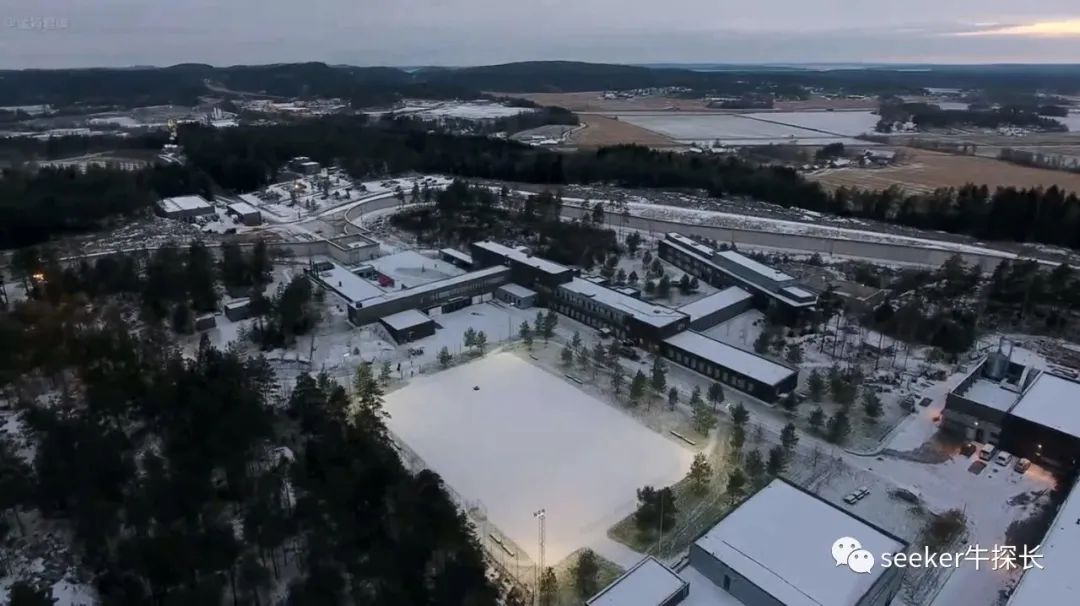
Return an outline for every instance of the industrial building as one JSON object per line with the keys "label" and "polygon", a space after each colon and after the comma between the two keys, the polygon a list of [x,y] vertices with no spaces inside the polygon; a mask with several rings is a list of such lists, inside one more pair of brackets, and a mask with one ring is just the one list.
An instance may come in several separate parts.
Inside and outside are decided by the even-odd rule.
{"label": "industrial building", "polygon": [[[1074,484],[1038,548],[1038,566],[1027,570],[1016,585],[1006,606],[1035,606],[1062,605],[1076,602],[1077,590],[1077,572],[1080,568],[1080,482]],[[1017,564],[1022,566],[1023,562],[1018,559]]]}
{"label": "industrial building", "polygon": [[384,327],[391,338],[399,345],[433,335],[436,329],[436,324],[430,317],[414,309],[410,309],[380,318],[379,323]]}
{"label": "industrial building", "polygon": [[796,281],[794,277],[756,261],[734,250],[719,251],[677,233],[668,233],[664,240],[660,241],[658,251],[661,258],[717,288],[737,286],[752,294],[755,307],[764,310],[776,310],[792,320],[817,305],[818,297],[812,290]]}
{"label": "industrial building", "polygon": [[1003,342],[992,352],[947,395],[941,423],[942,429],[967,440],[996,445],[1013,454],[1058,467],[1072,469],[1080,459],[1080,383],[1052,374],[1041,368],[1041,358],[1033,353]]}
{"label": "industrial building", "polygon": [[165,218],[190,222],[198,217],[215,214],[214,207],[205,199],[198,195],[181,196],[161,199],[158,204],[159,213]]}
{"label": "industrial building", "polygon": [[510,281],[537,291],[542,298],[549,296],[558,285],[567,283],[577,275],[576,271],[563,265],[534,256],[524,249],[514,248],[488,241],[484,241],[471,244],[471,257],[476,268],[484,268],[496,265],[504,265],[510,268]]}
{"label": "industrial building", "polygon": [[326,253],[336,261],[349,265],[355,265],[378,256],[380,249],[378,242],[360,234],[348,234],[326,240]]}
{"label": "industrial building", "polygon": [[783,394],[794,392],[798,379],[797,369],[763,357],[756,354],[710,338],[697,332],[687,330],[664,340],[661,354],[679,364],[765,402],[777,402]]}
{"label": "industrial building", "polygon": [[673,606],[683,601],[689,592],[689,586],[681,577],[651,556],[647,556],[586,602],[586,606]]}
{"label": "industrial building", "polygon": [[495,266],[454,277],[421,285],[411,289],[385,292],[371,297],[353,300],[349,307],[348,313],[350,320],[357,325],[363,325],[378,321],[382,317],[410,309],[428,310],[437,308],[445,313],[471,304],[474,297],[491,293],[499,287],[509,282],[511,270],[504,266]]}
{"label": "industrial building", "polygon": [[468,270],[472,269],[473,264],[473,260],[471,256],[463,252],[450,248],[444,248],[439,250],[439,257],[443,260],[453,264],[463,269]]}
{"label": "industrial building", "polygon": [[648,556],[585,603],[589,606],[812,606],[888,606],[900,590],[902,568],[875,566],[867,573],[858,573],[835,561],[830,550],[838,538],[852,537],[875,557],[906,552],[909,543],[778,477],[732,511],[691,545],[687,559],[674,572]]}
{"label": "industrial building", "polygon": [[699,331],[704,331],[730,319],[752,308],[753,304],[753,296],[744,289],[734,286],[722,290],[714,294],[680,307],[679,311],[690,317],[690,328]]}
{"label": "industrial building", "polygon": [[[800,606],[888,606],[899,591],[902,569],[874,566],[869,573],[860,574],[834,561],[829,549],[840,537],[853,537],[875,557],[906,552],[907,542],[781,479],[775,480],[748,499],[697,540],[689,550],[689,567],[740,603],[748,606],[767,605]],[[689,602],[697,604],[695,582],[689,586]],[[702,588],[714,593],[715,588]]]}
{"label": "industrial building", "polygon": [[226,207],[228,214],[234,216],[243,224],[247,226],[256,226],[262,224],[262,218],[261,211],[250,204],[242,201],[228,203]]}
{"label": "industrial building", "polygon": [[494,294],[494,298],[503,302],[518,308],[525,309],[533,307],[536,303],[537,293],[532,290],[516,284],[510,283],[499,287]]}
{"label": "industrial building", "polygon": [[349,303],[353,303],[377,297],[386,293],[382,289],[346,268],[336,264],[327,262],[319,264],[306,270],[307,276],[317,284],[332,291]]}
{"label": "industrial building", "polygon": [[557,287],[549,304],[556,311],[595,328],[610,330],[613,335],[621,339],[628,339],[649,350],[655,350],[663,340],[687,329],[690,321],[689,316],[673,309],[643,301],[582,278],[573,278],[568,282]]}

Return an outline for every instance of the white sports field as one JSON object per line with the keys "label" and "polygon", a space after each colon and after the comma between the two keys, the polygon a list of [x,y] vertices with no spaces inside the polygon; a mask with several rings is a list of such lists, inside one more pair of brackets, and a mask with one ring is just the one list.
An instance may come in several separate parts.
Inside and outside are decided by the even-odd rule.
{"label": "white sports field", "polygon": [[386,397],[386,410],[390,413],[389,428],[466,500],[482,502],[491,523],[523,549],[534,562],[538,560],[538,528],[532,512],[546,508],[546,564],[553,565],[577,549],[603,537],[610,526],[633,511],[636,505],[636,489],[645,485],[666,486],[684,477],[694,454],[565,381],[510,353],[500,353],[432,375],[421,377]]}

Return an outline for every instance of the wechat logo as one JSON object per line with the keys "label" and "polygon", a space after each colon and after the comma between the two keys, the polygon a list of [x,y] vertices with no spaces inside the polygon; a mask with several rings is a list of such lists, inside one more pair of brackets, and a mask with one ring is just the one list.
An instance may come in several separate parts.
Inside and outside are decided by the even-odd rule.
{"label": "wechat logo", "polygon": [[863,549],[861,544],[858,540],[851,537],[843,537],[838,539],[833,543],[831,551],[835,566],[846,566],[852,571],[859,574],[867,574],[871,572],[875,563],[875,557],[867,550]]}

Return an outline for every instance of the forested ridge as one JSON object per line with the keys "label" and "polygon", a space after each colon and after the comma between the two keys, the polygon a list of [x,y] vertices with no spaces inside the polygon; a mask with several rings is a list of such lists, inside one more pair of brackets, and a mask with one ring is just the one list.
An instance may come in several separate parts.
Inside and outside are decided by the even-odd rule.
{"label": "forested ridge", "polygon": [[1076,195],[1056,188],[1000,188],[993,191],[977,184],[922,194],[906,194],[898,189],[871,191],[843,189],[831,193],[787,167],[759,164],[733,157],[682,154],[626,145],[571,152],[556,152],[498,139],[433,132],[411,120],[370,121],[360,116],[330,118],[298,124],[249,126],[220,130],[194,126],[181,129],[180,140],[190,160],[188,166],[155,168],[133,173],[98,170],[81,175],[72,170],[48,170],[32,175],[9,169],[0,184],[0,246],[9,247],[35,243],[57,233],[89,229],[117,214],[141,212],[158,197],[182,193],[249,192],[274,181],[283,165],[294,156],[305,155],[326,164],[338,164],[357,180],[411,172],[448,174],[462,177],[546,184],[605,184],[635,188],[663,188],[701,190],[713,196],[738,196],[790,207],[974,236],[978,238],[1080,247],[1080,207]]}
{"label": "forested ridge", "polygon": [[[0,549],[10,549],[43,518],[72,532],[73,558],[106,605],[268,604],[275,592],[292,605],[495,605],[497,598],[472,531],[433,472],[410,473],[403,466],[388,437],[381,406],[383,385],[366,364],[359,367],[350,392],[326,376],[300,375],[292,385],[280,385],[266,359],[212,348],[206,338],[186,357],[174,344],[169,326],[155,312],[163,295],[184,308],[210,304],[205,288],[266,281],[257,275],[267,269],[258,255],[211,265],[196,243],[186,256],[159,253],[144,263],[133,257],[103,258],[92,266],[63,269],[48,257],[20,256],[24,271],[42,275],[31,282],[31,298],[0,314],[0,397],[15,408],[36,451],[28,462],[12,434],[0,433]],[[286,302],[277,297],[265,312],[272,319]],[[18,585],[19,595],[40,595],[44,588]],[[49,563],[62,563],[72,556],[52,552]]]}

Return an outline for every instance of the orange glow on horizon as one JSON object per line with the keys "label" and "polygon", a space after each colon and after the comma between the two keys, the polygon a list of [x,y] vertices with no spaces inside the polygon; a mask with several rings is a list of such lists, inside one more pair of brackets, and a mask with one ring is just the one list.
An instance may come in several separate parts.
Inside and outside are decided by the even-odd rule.
{"label": "orange glow on horizon", "polygon": [[1080,36],[1080,19],[1069,19],[1065,20],[1038,22],[1024,25],[1006,26],[977,31],[956,33],[959,36],[1021,36],[1044,37],[1065,37]]}

